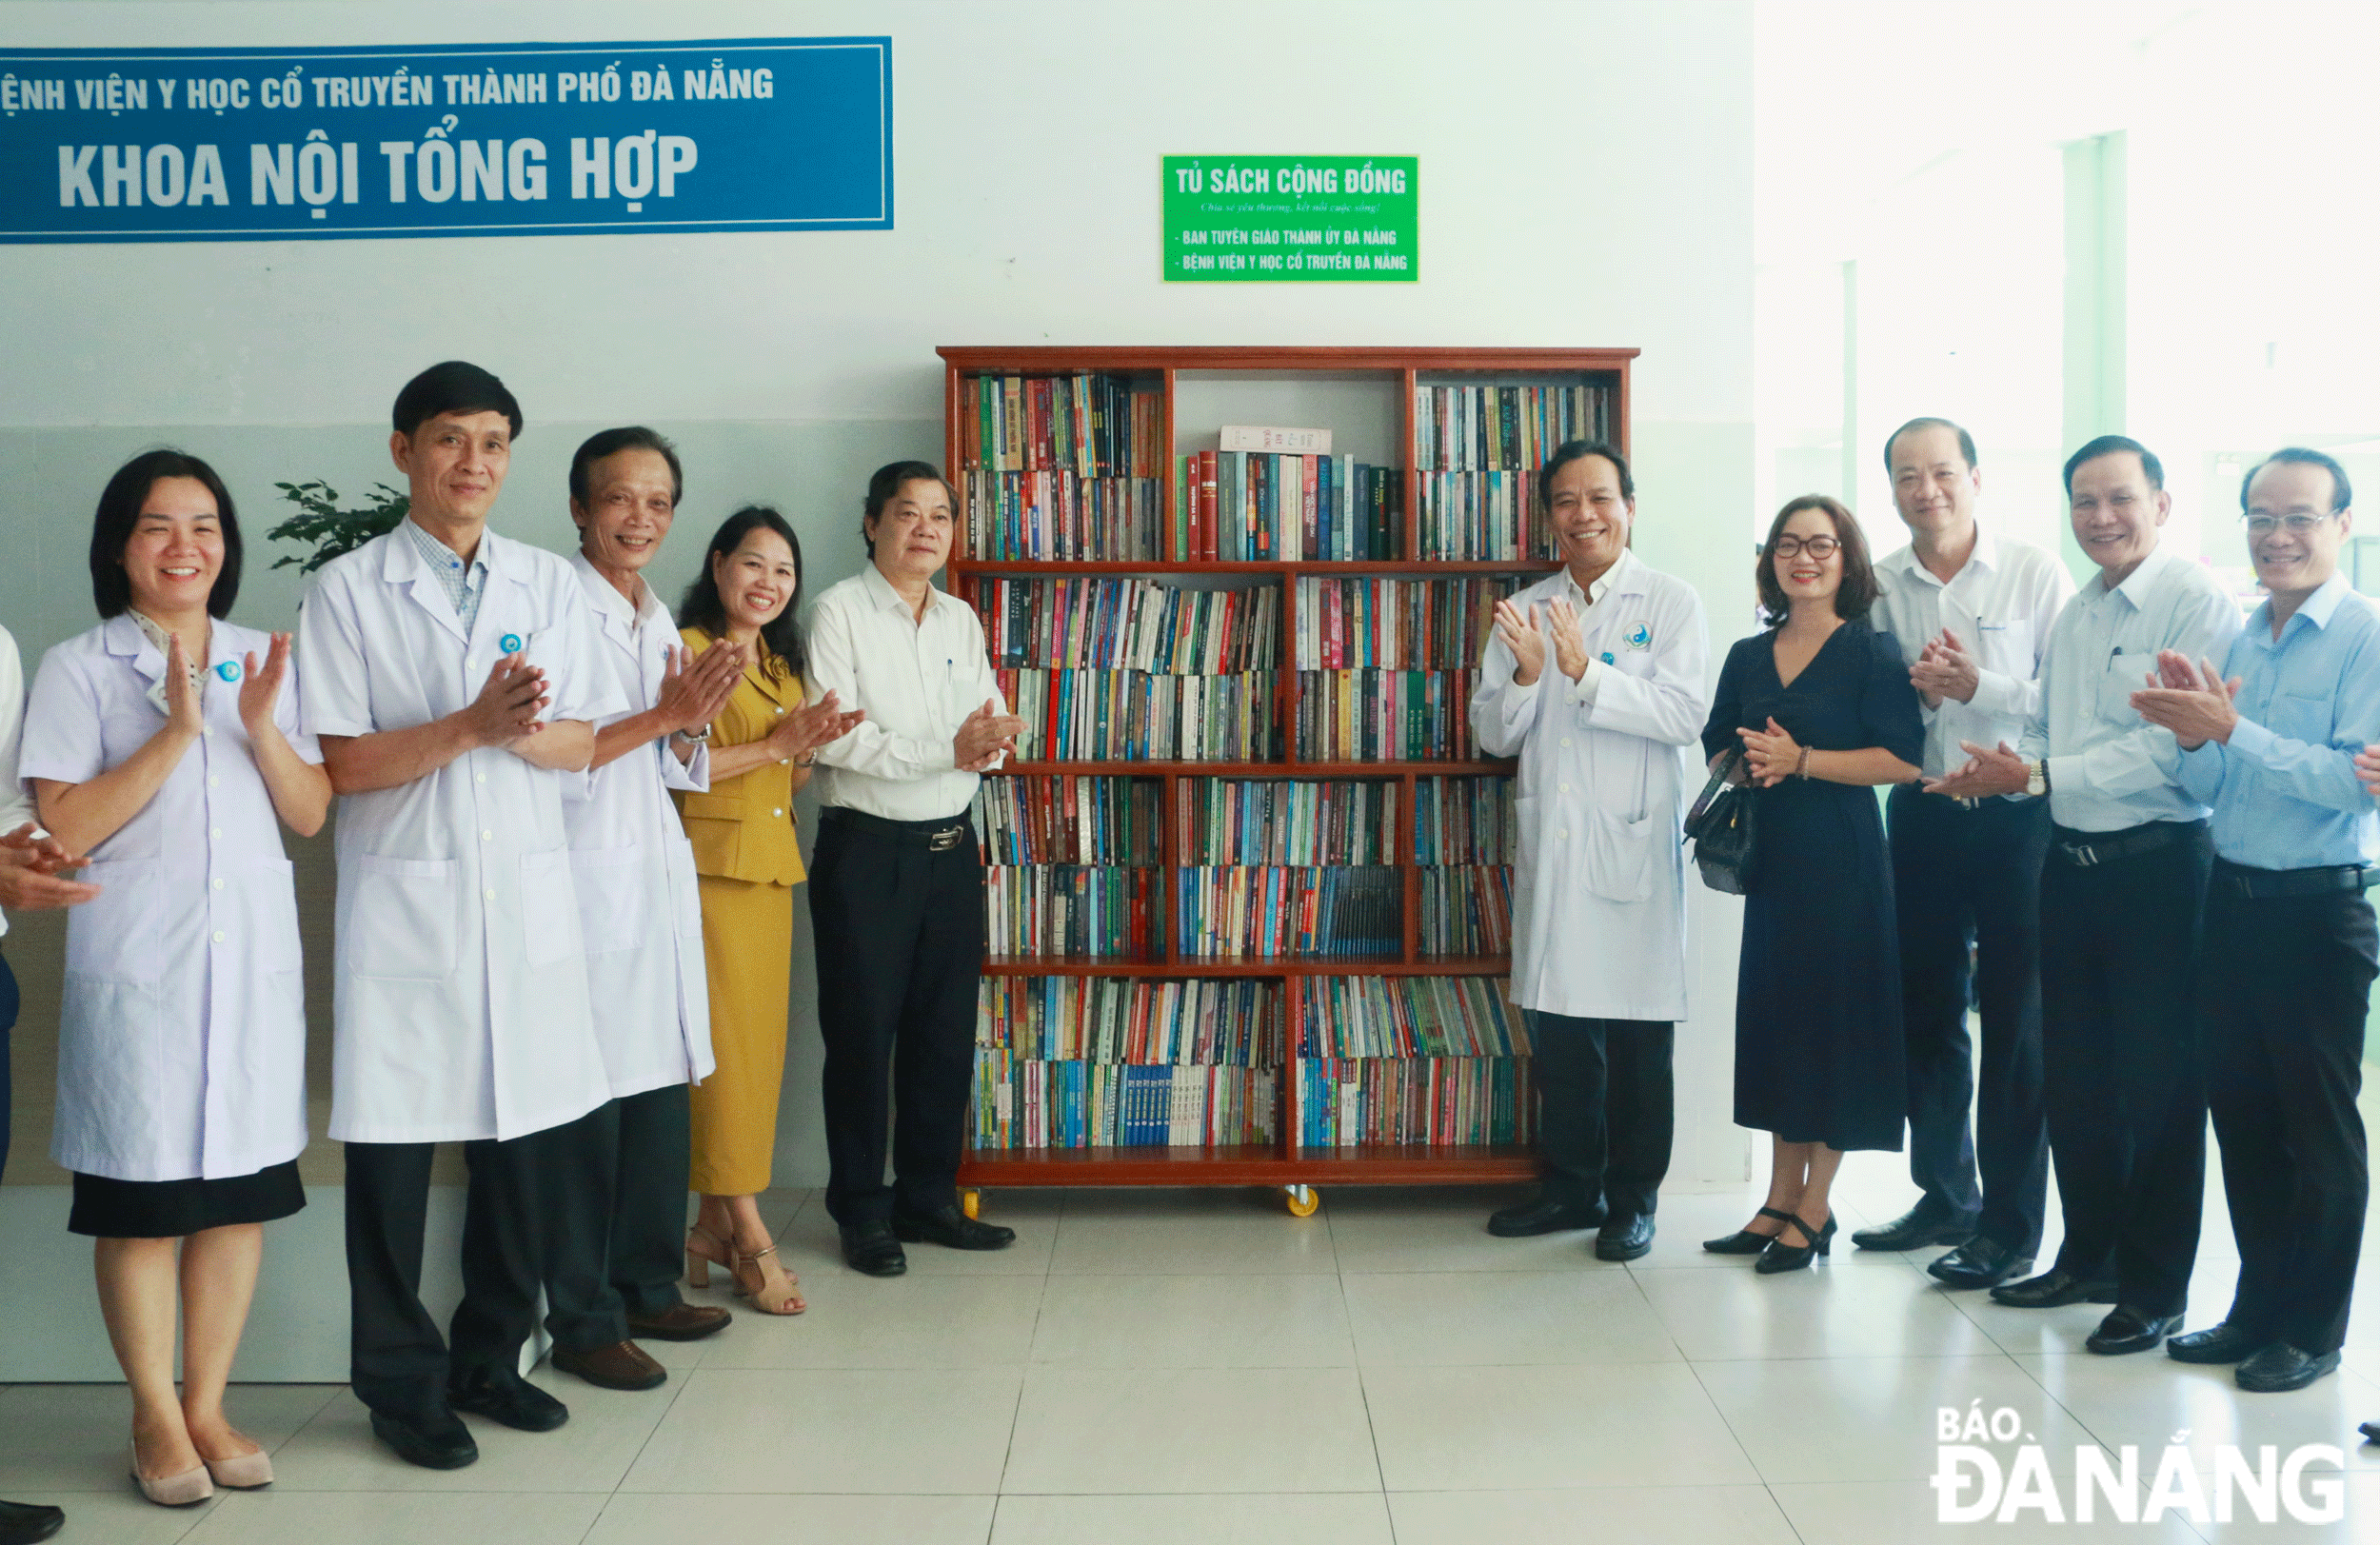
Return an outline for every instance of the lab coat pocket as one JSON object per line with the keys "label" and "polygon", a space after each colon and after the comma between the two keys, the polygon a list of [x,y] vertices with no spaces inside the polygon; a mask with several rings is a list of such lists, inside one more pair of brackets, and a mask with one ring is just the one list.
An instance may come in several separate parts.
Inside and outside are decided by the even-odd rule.
{"label": "lab coat pocket", "polygon": [[444,981],[454,973],[457,955],[457,914],[460,906],[454,861],[406,859],[367,854],[360,857],[347,930],[347,968],[355,977],[395,980]]}
{"label": "lab coat pocket", "polygon": [[158,935],[163,912],[162,865],[155,860],[95,862],[74,878],[101,887],[101,894],[69,913],[65,968],[68,975],[121,982],[153,982],[163,975],[166,944]]}
{"label": "lab coat pocket", "polygon": [[1649,895],[1656,822],[1649,817],[1628,822],[1600,807],[1588,812],[1585,875],[1586,886],[1594,895],[1608,901],[1632,903]]}
{"label": "lab coat pocket", "polygon": [[2327,744],[2331,738],[2334,718],[2333,703],[2330,698],[2313,698],[2285,694],[2274,697],[2270,705],[2271,722],[2268,726],[2275,735],[2313,745]]}
{"label": "lab coat pocket", "polygon": [[234,879],[240,900],[240,915],[236,921],[253,943],[255,969],[264,973],[301,971],[302,954],[294,892],[294,870],[290,860],[261,860]]}
{"label": "lab coat pocket", "polygon": [[570,866],[585,950],[590,955],[637,949],[644,941],[645,913],[652,899],[642,882],[642,848],[633,844],[607,849],[571,850]]}
{"label": "lab coat pocket", "polygon": [[530,965],[547,965],[583,957],[585,950],[578,904],[571,899],[577,887],[572,882],[573,855],[566,848],[524,854],[520,855],[524,957]]}

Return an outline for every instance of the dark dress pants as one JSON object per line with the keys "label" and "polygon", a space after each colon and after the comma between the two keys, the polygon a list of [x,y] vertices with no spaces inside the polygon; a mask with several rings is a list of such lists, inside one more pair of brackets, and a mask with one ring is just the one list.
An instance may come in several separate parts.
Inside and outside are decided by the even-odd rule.
{"label": "dark dress pants", "polygon": [[[973,831],[962,814],[947,822],[896,824],[850,819],[836,806],[824,812],[809,881],[824,1059],[822,1082],[830,1175],[825,1199],[829,1216],[846,1227],[953,1207],[974,1063],[974,1038],[985,925],[983,879]],[[954,847],[934,852],[923,840],[926,828],[955,825],[964,833]],[[884,1183],[888,1147],[896,1180]]]}
{"label": "dark dress pants", "polygon": [[2055,830],[2041,886],[2043,1047],[2050,1134],[2066,1231],[2055,1266],[2084,1278],[2115,1279],[2120,1303],[2158,1316],[2181,1312],[2198,1242],[2204,1186],[2206,1103],[2196,1042],[2194,976],[2211,853],[2204,822],[2179,826],[2178,840],[2151,851],[2078,867],[2059,855],[2058,842],[2090,842],[2092,834]]}
{"label": "dark dress pants", "polygon": [[1589,1207],[1602,1201],[1612,1222],[1654,1214],[1671,1156],[1674,1127],[1673,1023],[1576,1017],[1531,1011],[1534,1074],[1539,1099],[1539,1146],[1548,1195]]}
{"label": "dark dress pants", "polygon": [[358,1398],[370,1409],[414,1417],[446,1410],[446,1389],[485,1365],[512,1370],[533,1328],[546,1238],[546,1209],[556,1205],[558,1190],[547,1176],[569,1169],[573,1149],[585,1141],[585,1119],[506,1141],[484,1139],[462,1144],[469,1172],[461,1256],[464,1294],[449,1326],[450,1347],[419,1297],[433,1143],[347,1143],[346,1236],[351,1303],[351,1385]]}
{"label": "dark dress pants", "polygon": [[2200,971],[2208,1094],[2241,1266],[2228,1322],[2316,1355],[2343,1344],[2369,1195],[2366,1134],[2356,1107],[2370,989],[2376,970],[2373,906],[2359,893],[2252,901],[2226,892],[2220,866],[2208,903],[2207,945]]}
{"label": "dark dress pants", "polygon": [[662,1315],[682,1301],[676,1286],[682,1264],[690,1154],[688,1086],[676,1083],[609,1101],[560,1136],[549,1178],[554,1204],[547,1207],[546,1325],[558,1347],[587,1352],[629,1338],[626,1315]]}
{"label": "dark dress pants", "polygon": [[[1974,1220],[1980,1235],[2030,1258],[2041,1241],[2050,1151],[2041,1055],[2039,881],[2051,830],[2046,800],[1984,800],[1972,806],[1912,785],[1895,787],[1889,802],[1907,1054],[1911,1179],[1923,1192],[1920,1204],[1938,1218]],[[1980,999],[1981,1054],[1977,1059],[1967,1029],[1973,950],[1973,997]]]}

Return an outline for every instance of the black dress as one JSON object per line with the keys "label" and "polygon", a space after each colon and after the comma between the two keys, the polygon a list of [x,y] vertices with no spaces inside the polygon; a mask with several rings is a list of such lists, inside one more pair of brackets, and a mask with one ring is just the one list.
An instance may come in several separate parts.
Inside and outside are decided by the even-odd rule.
{"label": "black dress", "polygon": [[[1747,889],[1737,985],[1735,1121],[1792,1142],[1820,1142],[1837,1150],[1900,1150],[1907,1103],[1901,992],[1891,863],[1875,789],[1812,780],[1792,779],[1758,793],[1755,853]],[[1818,750],[1883,749],[1916,766],[1924,748],[1920,706],[1896,643],[1860,622],[1845,622],[1787,687],[1777,678],[1772,631],[1737,642],[1728,653],[1703,736],[1706,756],[1742,744],[1736,727],[1763,728],[1771,716],[1800,744]]]}

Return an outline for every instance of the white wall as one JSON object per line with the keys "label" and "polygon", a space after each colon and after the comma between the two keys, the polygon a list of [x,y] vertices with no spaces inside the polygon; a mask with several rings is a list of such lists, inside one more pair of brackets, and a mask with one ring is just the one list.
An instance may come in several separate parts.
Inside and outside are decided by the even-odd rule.
{"label": "white wall", "polygon": [[[109,468],[139,446],[169,438],[226,465],[255,551],[273,513],[270,482],[322,476],[353,492],[386,472],[386,409],[398,385],[426,362],[461,355],[498,370],[523,398],[530,423],[497,520],[501,529],[565,547],[561,472],[578,437],[607,423],[650,421],[688,449],[688,497],[664,588],[682,581],[707,527],[742,498],[776,499],[804,535],[813,588],[858,566],[857,503],[866,470],[896,454],[940,455],[938,344],[1200,342],[1641,347],[1635,416],[1642,554],[1700,585],[1712,607],[1716,661],[1750,607],[1740,553],[1751,481],[1751,54],[1749,2],[1224,0],[1192,9],[1066,0],[999,4],[530,4],[506,7],[21,3],[7,8],[10,41],[28,46],[327,44],[889,33],[894,43],[898,228],[890,232],[0,248],[10,367],[0,373],[0,613],[31,654],[87,624],[81,560],[89,510]],[[1422,280],[1413,285],[1166,285],[1159,282],[1159,156],[1250,149],[1419,155]],[[1695,1021],[1680,1034],[1680,1181],[1741,1178],[1747,1144],[1727,1119],[1735,916],[1706,897]],[[804,927],[779,1183],[821,1179]],[[298,590],[256,557],[242,618],[285,624]]]}

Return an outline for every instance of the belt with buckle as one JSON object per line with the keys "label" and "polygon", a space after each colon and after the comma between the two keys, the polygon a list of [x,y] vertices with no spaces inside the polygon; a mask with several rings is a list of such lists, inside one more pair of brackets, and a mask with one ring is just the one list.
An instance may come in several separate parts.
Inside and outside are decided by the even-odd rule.
{"label": "belt with buckle", "polygon": [[971,834],[965,815],[935,821],[904,822],[882,818],[842,806],[828,806],[821,812],[822,823],[843,825],[868,836],[922,845],[933,852],[947,852],[958,848]]}
{"label": "belt with buckle", "polygon": [[2192,822],[2152,822],[2139,826],[2104,834],[2090,833],[2053,826],[2050,852],[2074,867],[2092,867],[2149,853],[2180,843],[2205,829],[2205,821]]}
{"label": "belt with buckle", "polygon": [[2380,870],[2359,865],[2320,866],[2287,870],[2269,870],[2215,860],[2212,879],[2219,892],[2231,898],[2251,901],[2304,898],[2345,893],[2358,893],[2380,881]]}

